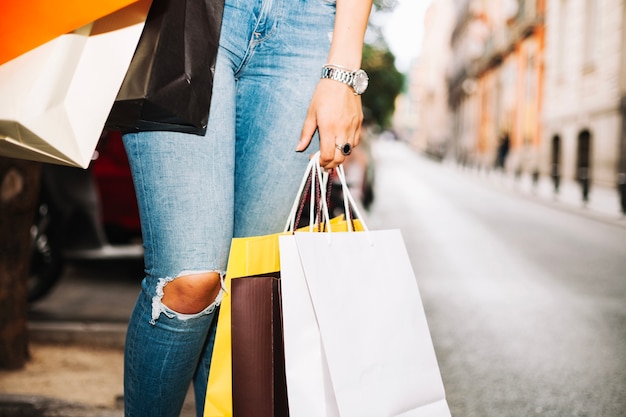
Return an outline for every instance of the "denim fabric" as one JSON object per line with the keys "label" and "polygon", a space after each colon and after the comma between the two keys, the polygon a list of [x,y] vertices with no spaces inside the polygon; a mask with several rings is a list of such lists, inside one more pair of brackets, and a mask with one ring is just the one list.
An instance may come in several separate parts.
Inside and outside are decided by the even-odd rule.
{"label": "denim fabric", "polygon": [[168,132],[148,132],[124,135],[124,141],[132,171],[141,214],[145,254],[146,274],[139,297],[129,324],[125,356],[125,412],[127,417],[162,417],[178,416],[190,383],[194,381],[198,417],[202,413],[220,295],[212,305],[198,314],[184,315],[168,309],[161,301],[164,286],[171,280],[190,273],[214,271],[225,273],[231,237],[262,235],[281,231],[309,157],[319,147],[316,139],[304,153],[295,152],[308,106],[330,46],[336,3],[331,0],[226,0],[208,129],[205,136]]}

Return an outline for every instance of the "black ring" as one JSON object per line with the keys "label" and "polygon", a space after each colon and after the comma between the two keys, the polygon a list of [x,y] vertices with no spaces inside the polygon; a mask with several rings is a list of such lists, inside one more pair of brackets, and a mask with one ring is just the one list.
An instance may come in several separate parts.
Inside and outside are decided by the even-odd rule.
{"label": "black ring", "polygon": [[336,148],[341,151],[341,153],[345,156],[347,156],[351,154],[352,149],[352,145],[349,143],[345,143],[341,145],[336,145]]}

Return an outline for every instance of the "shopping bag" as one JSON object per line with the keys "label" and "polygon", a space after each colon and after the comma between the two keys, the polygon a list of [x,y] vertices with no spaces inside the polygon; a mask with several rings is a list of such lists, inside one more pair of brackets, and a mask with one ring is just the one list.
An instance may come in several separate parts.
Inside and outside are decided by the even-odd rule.
{"label": "shopping bag", "polygon": [[73,31],[98,19],[137,1],[138,0],[103,0],[95,1],[73,0],[27,0],[3,0],[0,16],[0,64],[7,62],[30,50],[66,33]]}
{"label": "shopping bag", "polygon": [[289,417],[286,387],[282,331],[282,319],[280,297],[280,277],[278,273],[234,279],[231,283],[232,376],[233,380],[232,389],[233,417]]}
{"label": "shopping bag", "polygon": [[236,238],[232,240],[224,285],[225,289],[220,308],[213,351],[205,401],[204,417],[233,417],[233,380],[231,311],[232,291],[232,281],[256,275],[276,273],[280,270],[278,248],[278,234],[244,238]]}
{"label": "shopping bag", "polygon": [[293,239],[280,239],[281,257],[288,275],[287,279],[283,283],[282,294],[284,344],[286,377],[288,388],[289,407],[291,415],[306,417],[340,417],[332,384],[316,317],[305,278],[298,260],[298,249]]}
{"label": "shopping bag", "polygon": [[166,130],[193,133],[203,135],[206,130],[212,91],[214,67],[217,53],[224,4],[224,0],[154,0],[144,30],[125,78],[107,121],[107,128],[128,132]]}
{"label": "shopping bag", "polygon": [[[280,270],[279,243],[278,239],[283,233],[269,235],[241,238],[236,238],[232,240],[224,286],[225,290],[220,308],[205,401],[204,417],[233,417],[233,363],[232,322],[233,282],[247,279],[253,277],[262,275],[276,277]],[[331,221],[334,230],[347,230],[347,222],[340,216]],[[314,226],[313,231],[322,230],[323,227]],[[308,226],[301,231],[309,230]],[[359,227],[358,222],[355,227]]]}
{"label": "shopping bag", "polygon": [[142,0],[102,18],[69,34],[58,37],[0,66],[0,155],[87,168],[90,162],[108,114],[124,77],[141,33],[150,4],[149,0]]}
{"label": "shopping bag", "polygon": [[[279,237],[286,372],[290,414],[298,417],[355,416],[450,417],[435,353],[416,281],[402,237],[398,230],[369,231],[364,224],[364,232],[297,233]],[[345,184],[345,178],[340,177],[347,200],[358,210]]]}
{"label": "shopping bag", "polygon": [[[302,196],[314,163],[310,162],[307,168],[283,232],[275,234],[232,239],[224,285],[225,291],[220,308],[205,400],[204,417],[232,417],[234,400],[232,323],[233,283],[253,277],[263,275],[275,277],[280,272],[279,237],[293,229],[296,221],[300,200]],[[347,222],[344,217],[337,217],[329,221],[333,230],[347,230],[351,228],[360,229],[360,223]],[[325,230],[326,226],[311,223],[306,227],[298,230],[313,232]],[[277,379],[283,371],[272,367],[270,370]],[[280,400],[280,388],[274,388],[275,398]],[[311,212],[315,211],[312,200],[310,207]],[[256,346],[262,350],[267,348]],[[312,214],[309,219],[315,219]],[[252,408],[256,405],[249,403]],[[261,413],[255,416],[262,417]]]}

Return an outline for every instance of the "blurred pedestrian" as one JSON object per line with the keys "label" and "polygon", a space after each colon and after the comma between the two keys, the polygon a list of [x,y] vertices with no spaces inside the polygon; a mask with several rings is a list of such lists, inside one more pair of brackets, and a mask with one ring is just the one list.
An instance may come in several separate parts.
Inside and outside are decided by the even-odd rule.
{"label": "blurred pedestrian", "polygon": [[178,417],[191,380],[195,388],[197,415],[202,416],[218,308],[222,297],[222,282],[232,237],[263,235],[281,231],[310,155],[320,147],[322,167],[331,168],[343,162],[353,147],[358,145],[362,114],[360,94],[367,85],[367,76],[360,69],[364,35],[372,4],[372,0],[226,0],[214,80],[213,99],[206,136],[171,132],[144,132],[124,135],[124,142],[132,170],[140,211],[145,252],[146,276],[128,328],[125,355],[125,416],[130,417]]}
{"label": "blurred pedestrian", "polygon": [[510,141],[509,134],[505,132],[501,135],[500,140],[497,151],[496,165],[496,169],[505,170],[506,161],[509,151],[510,145]]}

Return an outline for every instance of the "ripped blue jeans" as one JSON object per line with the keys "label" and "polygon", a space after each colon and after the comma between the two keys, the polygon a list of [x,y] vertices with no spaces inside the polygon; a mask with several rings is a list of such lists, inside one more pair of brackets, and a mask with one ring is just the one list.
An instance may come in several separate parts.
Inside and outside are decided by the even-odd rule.
{"label": "ripped blue jeans", "polygon": [[310,155],[317,150],[319,143],[314,139],[311,147],[302,153],[295,152],[310,100],[329,50],[334,21],[335,5],[334,0],[226,0],[208,128],[206,136],[169,132],[146,132],[124,135],[124,142],[133,174],[142,223],[146,273],[137,302],[129,323],[125,353],[125,417],[178,417],[190,384],[193,380],[198,417],[202,415],[218,311],[222,293],[205,309],[195,314],[181,314],[167,307],[162,300],[164,291],[172,280],[192,273],[217,272],[223,275],[227,264],[230,242],[233,237],[261,235],[282,231],[293,199]]}

